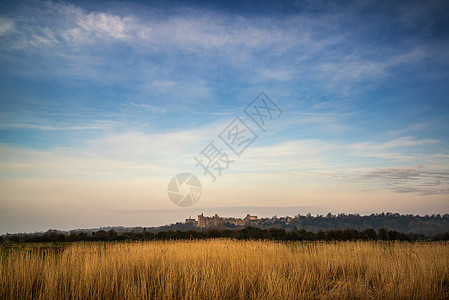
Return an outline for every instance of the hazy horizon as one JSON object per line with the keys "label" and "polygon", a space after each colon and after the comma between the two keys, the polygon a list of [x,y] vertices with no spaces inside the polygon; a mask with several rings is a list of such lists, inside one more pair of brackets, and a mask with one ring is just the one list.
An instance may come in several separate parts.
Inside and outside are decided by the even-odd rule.
{"label": "hazy horizon", "polygon": [[[200,213],[240,216],[250,213],[262,216],[302,214],[349,213],[367,214],[385,212],[426,215],[449,213],[449,3],[445,1],[363,1],[349,1],[339,4],[329,1],[238,2],[202,1],[105,2],[101,1],[3,1],[0,7],[0,234],[110,226],[154,226],[172,223]],[[201,196],[193,206],[182,208],[172,203],[167,192],[169,182],[175,175],[186,172],[195,175],[201,182]],[[216,181],[195,161],[211,142],[224,153],[229,164],[220,173],[211,166]],[[249,127],[252,139],[238,152],[226,145],[226,128],[240,120]],[[262,127],[244,111],[261,92],[280,110],[266,111]]]}
{"label": "hazy horizon", "polygon": [[[64,227],[58,228],[47,228],[43,227],[39,229],[20,230],[15,232],[0,232],[0,235],[5,234],[29,233],[38,232],[45,232],[49,230],[57,230],[66,231],[82,229],[94,229],[112,227],[125,227],[129,228],[138,227],[156,227],[174,224],[178,222],[183,222],[188,218],[198,219],[198,215],[202,213],[206,216],[213,217],[216,213],[221,217],[231,217],[243,219],[247,214],[255,215],[259,218],[286,217],[294,217],[299,214],[304,216],[310,213],[314,218],[318,215],[326,216],[328,212],[336,216],[341,213],[348,214],[358,214],[361,216],[366,216],[378,213],[398,213],[396,212],[350,212],[332,212],[323,210],[318,208],[314,208],[310,212],[303,207],[286,207],[282,208],[270,207],[216,207],[212,208],[205,208],[200,211],[193,209],[189,209],[186,211],[160,210],[138,211],[121,211],[116,213],[134,216],[134,220],[140,220],[135,223],[129,223],[125,225],[119,223],[88,226],[82,225],[90,222],[80,223],[74,223],[72,227],[68,224],[64,224]],[[159,219],[163,221],[170,220],[165,223],[157,223]],[[402,216],[408,213],[401,213]],[[98,224],[98,222],[93,224]]]}

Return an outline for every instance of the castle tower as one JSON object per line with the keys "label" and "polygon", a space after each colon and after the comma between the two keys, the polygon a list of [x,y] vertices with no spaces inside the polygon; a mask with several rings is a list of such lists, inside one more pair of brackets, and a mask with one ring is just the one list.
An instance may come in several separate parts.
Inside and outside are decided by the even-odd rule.
{"label": "castle tower", "polygon": [[206,227],[206,220],[202,212],[199,216],[198,214],[198,227]]}

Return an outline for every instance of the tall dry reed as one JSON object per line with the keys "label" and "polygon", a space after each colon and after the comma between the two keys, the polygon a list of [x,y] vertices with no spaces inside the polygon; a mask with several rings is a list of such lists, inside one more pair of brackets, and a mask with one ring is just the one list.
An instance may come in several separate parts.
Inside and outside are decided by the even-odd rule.
{"label": "tall dry reed", "polygon": [[290,299],[313,298],[346,299],[350,298],[367,299],[373,298],[396,299],[449,299],[449,244],[439,243],[379,243],[375,242],[301,243],[283,243],[262,241],[210,240],[206,241],[166,241],[119,243],[73,243],[60,251],[55,248],[45,248],[41,245],[22,246],[7,250],[2,248],[0,272],[0,299],[205,299]]}

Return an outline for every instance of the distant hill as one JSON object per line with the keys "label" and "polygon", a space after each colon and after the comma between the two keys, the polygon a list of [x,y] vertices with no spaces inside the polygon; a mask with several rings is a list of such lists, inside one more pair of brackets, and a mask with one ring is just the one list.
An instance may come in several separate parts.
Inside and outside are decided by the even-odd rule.
{"label": "distant hill", "polygon": [[200,230],[206,230],[211,228],[222,229],[239,229],[250,226],[262,229],[281,228],[287,231],[298,230],[302,229],[314,232],[347,229],[353,229],[361,231],[371,228],[377,230],[381,228],[406,233],[423,234],[427,236],[433,236],[444,233],[449,231],[449,214],[442,215],[438,214],[421,216],[417,215],[403,215],[396,213],[386,213],[374,214],[362,216],[358,214],[344,214],[332,215],[332,214],[312,216],[311,214],[303,215],[297,215],[294,217],[284,217],[258,218],[242,226],[235,225],[234,222],[226,222],[226,220],[234,220],[234,218],[221,218],[219,225],[215,225],[199,228],[198,223],[188,218],[188,222],[181,222],[174,224],[163,226],[150,228],[146,228],[147,231],[154,232],[166,231],[171,230],[175,231]]}
{"label": "distant hill", "polygon": [[[281,229],[287,232],[292,232],[305,231],[315,233],[322,231],[328,232],[338,230],[351,229],[362,232],[368,229],[373,229],[377,231],[383,229],[408,234],[422,235],[430,238],[449,232],[449,214],[442,215],[438,214],[421,216],[417,215],[403,215],[388,212],[388,213],[373,214],[363,216],[356,214],[344,214],[332,215],[332,214],[312,216],[311,214],[288,217],[257,218],[256,216],[250,216],[251,218],[240,219],[232,218],[223,218],[216,215],[213,217],[205,217],[216,222],[211,222],[204,226],[198,225],[198,221],[190,218],[183,222],[178,222],[173,224],[155,227],[125,227],[121,226],[113,227],[103,227],[95,229],[77,229],[69,231],[49,230],[47,232],[27,233],[0,236],[0,242],[12,240],[22,241],[34,237],[44,236],[48,237],[51,236],[51,240],[58,240],[65,241],[71,236],[77,235],[82,239],[93,236],[96,233],[106,234],[108,232],[108,240],[115,237],[110,235],[115,235],[148,233],[155,234],[167,232],[184,232],[189,231],[204,232],[212,230],[241,230],[248,227],[265,230],[274,229]],[[249,221],[241,223],[240,220],[244,221],[246,219]]]}

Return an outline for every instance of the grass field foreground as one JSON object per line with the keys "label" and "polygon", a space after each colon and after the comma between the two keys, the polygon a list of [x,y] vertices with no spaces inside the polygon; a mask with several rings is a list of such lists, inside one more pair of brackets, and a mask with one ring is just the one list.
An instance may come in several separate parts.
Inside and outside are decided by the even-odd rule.
{"label": "grass field foreground", "polygon": [[265,299],[331,298],[437,299],[449,298],[449,243],[423,243],[349,242],[327,243],[321,242],[289,243],[261,241],[201,240],[197,241],[163,241],[120,243],[83,242],[51,247],[45,244],[1,245],[0,288],[0,299],[221,299]]}

